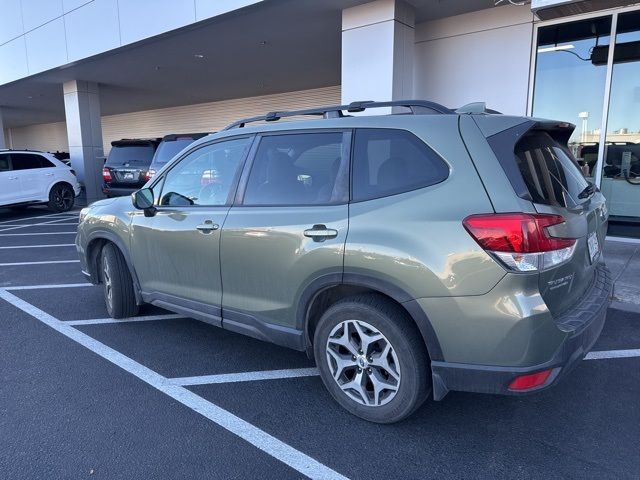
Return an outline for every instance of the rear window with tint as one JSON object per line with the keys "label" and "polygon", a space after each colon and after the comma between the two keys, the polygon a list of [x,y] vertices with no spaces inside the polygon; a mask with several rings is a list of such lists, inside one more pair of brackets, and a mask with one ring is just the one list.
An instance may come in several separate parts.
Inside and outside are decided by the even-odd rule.
{"label": "rear window with tint", "polygon": [[422,188],[442,182],[448,177],[449,168],[439,155],[413,134],[405,130],[389,129],[360,129],[356,131],[353,159],[353,179],[352,196],[354,201],[361,201],[398,194]]}
{"label": "rear window with tint", "polygon": [[584,201],[579,199],[579,195],[589,185],[568,150],[564,148],[546,132],[535,131],[525,135],[516,145],[515,151],[517,165],[534,203],[544,204],[565,207],[572,207]]}
{"label": "rear window with tint", "polygon": [[123,166],[127,164],[134,166],[146,165],[147,166],[151,163],[155,150],[154,145],[148,144],[150,145],[137,145],[113,146],[108,156],[106,163],[109,166]]}
{"label": "rear window with tint", "polygon": [[178,153],[193,142],[195,140],[187,136],[173,140],[163,140],[158,147],[153,160],[153,165],[164,165],[174,157]]}

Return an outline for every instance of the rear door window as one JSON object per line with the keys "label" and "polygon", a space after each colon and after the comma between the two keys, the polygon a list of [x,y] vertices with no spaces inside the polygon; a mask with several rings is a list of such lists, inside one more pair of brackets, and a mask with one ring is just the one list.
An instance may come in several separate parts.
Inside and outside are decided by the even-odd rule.
{"label": "rear door window", "polygon": [[11,155],[13,170],[24,170],[42,168],[49,168],[55,166],[47,159],[40,155],[34,154],[20,154],[12,153]]}
{"label": "rear door window", "polygon": [[0,172],[5,171],[9,171],[11,167],[9,156],[8,154],[0,154]]}
{"label": "rear door window", "polygon": [[275,135],[269,135],[262,138],[256,153],[248,180],[244,198],[244,205],[269,205],[280,206],[325,205],[346,203],[348,186],[348,151],[344,132],[318,132]]}
{"label": "rear door window", "polygon": [[440,156],[422,141],[410,132],[404,130],[388,129],[361,129],[356,131],[354,147],[352,201],[361,201],[398,194],[422,188],[442,182],[448,177],[449,168]]}
{"label": "rear door window", "polygon": [[546,132],[542,131],[534,131],[525,135],[516,145],[515,150],[517,166],[534,203],[564,207],[573,207],[587,200],[578,198],[589,185],[569,151],[563,147]]}

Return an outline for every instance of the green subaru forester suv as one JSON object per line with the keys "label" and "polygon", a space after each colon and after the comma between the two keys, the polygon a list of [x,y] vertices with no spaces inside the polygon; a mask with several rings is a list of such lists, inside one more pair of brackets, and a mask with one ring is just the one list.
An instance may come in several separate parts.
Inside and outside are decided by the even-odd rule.
{"label": "green subaru forester suv", "polygon": [[[476,104],[454,111],[427,101],[365,102],[300,111],[278,112],[241,120],[190,145],[165,166],[145,187],[130,198],[102,199],[82,211],[76,242],[83,270],[93,284],[102,284],[109,314],[114,318],[134,317],[142,303],[149,303],[236,332],[306,352],[316,361],[323,382],[336,401],[353,414],[374,422],[391,423],[409,416],[431,395],[439,401],[451,390],[517,395],[550,388],[581,361],[602,331],[613,283],[601,257],[608,216],[604,197],[582,174],[567,145],[575,125],[555,121],[501,115]],[[394,112],[382,115],[351,115],[380,107]]]}

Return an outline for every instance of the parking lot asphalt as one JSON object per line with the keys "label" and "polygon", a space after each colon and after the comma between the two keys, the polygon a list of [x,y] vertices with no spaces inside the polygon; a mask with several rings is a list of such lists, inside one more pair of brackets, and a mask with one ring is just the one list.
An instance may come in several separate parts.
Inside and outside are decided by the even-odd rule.
{"label": "parking lot asphalt", "polygon": [[556,388],[526,397],[505,397],[451,392],[442,402],[428,401],[415,415],[400,423],[385,426],[368,423],[346,413],[328,396],[306,355],[242,336],[147,305],[136,318],[119,321],[108,319],[100,288],[85,284],[73,245],[78,212],[55,216],[44,209],[34,208],[18,212],[0,211],[0,478],[308,478],[392,479],[399,478],[640,478],[640,314],[610,308],[604,331],[590,355]]}

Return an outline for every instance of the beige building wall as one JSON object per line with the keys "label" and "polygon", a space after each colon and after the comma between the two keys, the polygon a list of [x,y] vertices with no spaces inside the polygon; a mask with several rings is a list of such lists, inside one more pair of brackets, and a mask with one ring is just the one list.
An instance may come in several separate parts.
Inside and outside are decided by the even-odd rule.
{"label": "beige building wall", "polygon": [[[102,117],[102,130],[105,155],[110,149],[110,142],[123,138],[136,138],[159,137],[171,133],[212,132],[219,130],[231,122],[240,118],[258,115],[277,110],[303,109],[316,106],[340,104],[340,85],[315,89],[252,97],[122,114]],[[68,144],[65,123],[60,122],[7,129],[8,146],[17,149],[27,148],[37,150],[53,151],[58,150],[68,151]]]}

